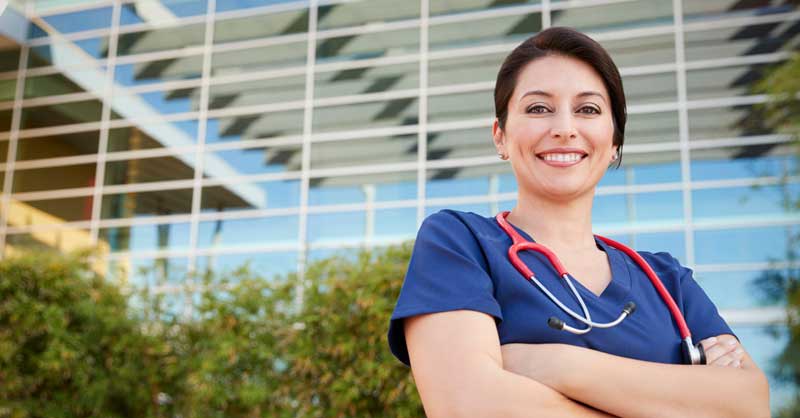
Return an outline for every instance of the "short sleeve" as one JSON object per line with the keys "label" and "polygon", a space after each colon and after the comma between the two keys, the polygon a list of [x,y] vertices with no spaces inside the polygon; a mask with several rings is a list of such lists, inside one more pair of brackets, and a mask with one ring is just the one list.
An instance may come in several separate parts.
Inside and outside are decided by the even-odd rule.
{"label": "short sleeve", "polygon": [[705,292],[693,277],[693,271],[690,269],[681,265],[677,260],[673,258],[678,267],[679,276],[682,298],[682,311],[688,326],[692,334],[693,342],[696,344],[707,338],[723,334],[728,334],[735,335],[727,323],[720,315],[717,308]]}
{"label": "short sleeve", "polygon": [[459,217],[448,211],[441,211],[428,217],[423,223],[417,235],[409,265],[389,326],[388,341],[392,353],[404,364],[410,365],[403,326],[403,319],[417,315],[457,310],[472,310],[482,312],[494,317],[497,322],[502,320],[501,309],[494,295],[494,287],[483,252],[475,236]]}

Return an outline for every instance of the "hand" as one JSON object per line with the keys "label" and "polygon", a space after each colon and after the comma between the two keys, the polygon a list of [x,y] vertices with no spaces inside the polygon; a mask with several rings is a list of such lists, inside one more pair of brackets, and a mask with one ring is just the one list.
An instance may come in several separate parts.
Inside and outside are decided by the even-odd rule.
{"label": "hand", "polygon": [[557,390],[558,378],[563,376],[563,366],[565,361],[561,359],[573,346],[561,344],[533,344],[513,343],[500,346],[503,362],[503,368],[509,372],[528,377]]}
{"label": "hand", "polygon": [[715,337],[710,337],[700,342],[705,351],[707,365],[741,368],[745,352],[743,348],[739,343],[737,339],[731,335],[725,334]]}

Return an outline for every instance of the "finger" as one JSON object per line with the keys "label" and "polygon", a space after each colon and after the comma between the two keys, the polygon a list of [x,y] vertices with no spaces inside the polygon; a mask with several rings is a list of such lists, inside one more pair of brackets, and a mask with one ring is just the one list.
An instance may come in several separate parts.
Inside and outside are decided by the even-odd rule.
{"label": "finger", "polygon": [[708,364],[711,365],[716,366],[725,367],[736,361],[733,356],[729,355],[723,355],[715,360],[714,362]]}
{"label": "finger", "polygon": [[706,355],[707,363],[713,363],[717,359],[731,352],[735,351],[735,347],[725,344],[721,344],[719,343],[714,345],[705,351]]}
{"label": "finger", "polygon": [[726,354],[717,358],[713,361],[706,364],[710,365],[723,366],[740,367],[744,354],[744,350],[737,350]]}
{"label": "finger", "polygon": [[716,337],[711,337],[700,341],[700,342],[703,347],[705,351],[707,351],[719,341]]}

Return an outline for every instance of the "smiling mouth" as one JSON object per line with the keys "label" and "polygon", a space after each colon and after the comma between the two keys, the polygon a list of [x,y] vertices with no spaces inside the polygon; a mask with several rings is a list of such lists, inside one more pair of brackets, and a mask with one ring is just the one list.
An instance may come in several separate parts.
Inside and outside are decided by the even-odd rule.
{"label": "smiling mouth", "polygon": [[572,152],[568,153],[550,153],[536,154],[537,158],[553,165],[570,165],[579,162],[589,155],[585,153],[581,153]]}

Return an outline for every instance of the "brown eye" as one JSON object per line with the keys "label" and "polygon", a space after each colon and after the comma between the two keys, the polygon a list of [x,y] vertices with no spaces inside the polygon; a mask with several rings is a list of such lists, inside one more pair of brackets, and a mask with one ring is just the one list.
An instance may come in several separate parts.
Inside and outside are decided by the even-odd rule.
{"label": "brown eye", "polygon": [[600,110],[592,106],[585,106],[579,109],[579,113],[594,114],[600,114]]}
{"label": "brown eye", "polygon": [[548,110],[545,106],[541,105],[536,105],[529,107],[527,110],[528,113],[544,113],[548,111]]}

